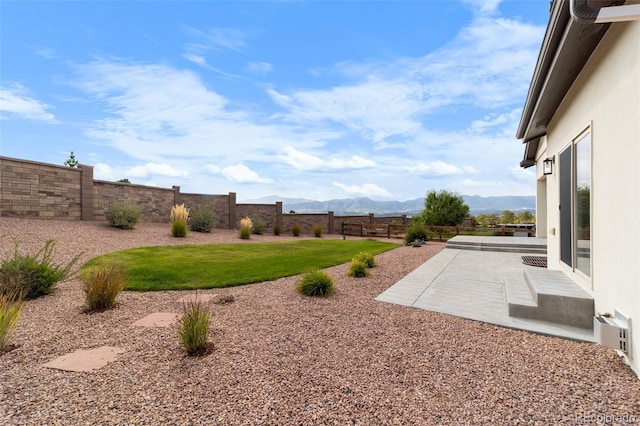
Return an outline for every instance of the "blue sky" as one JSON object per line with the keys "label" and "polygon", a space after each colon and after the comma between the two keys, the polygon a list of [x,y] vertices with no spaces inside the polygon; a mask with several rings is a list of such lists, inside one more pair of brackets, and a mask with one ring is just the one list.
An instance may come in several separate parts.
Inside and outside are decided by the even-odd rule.
{"label": "blue sky", "polygon": [[178,184],[183,192],[221,193],[236,192],[240,201],[274,194],[320,200],[366,196],[378,200],[406,200],[423,196],[429,189],[446,189],[470,195],[534,195],[534,172],[518,168],[524,147],[514,136],[548,18],[548,0],[332,1],[171,2],[135,1],[1,1],[0,6],[0,154],[6,156],[62,165],[72,150],[81,163],[94,166],[95,179],[112,180],[127,178],[134,183],[167,187]]}

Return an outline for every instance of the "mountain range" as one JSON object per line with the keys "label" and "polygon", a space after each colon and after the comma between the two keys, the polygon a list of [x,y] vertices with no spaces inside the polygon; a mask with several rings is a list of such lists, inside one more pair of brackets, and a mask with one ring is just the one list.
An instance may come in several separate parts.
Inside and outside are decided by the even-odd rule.
{"label": "mountain range", "polygon": [[[271,204],[279,201],[283,201],[283,212],[310,213],[324,213],[332,210],[336,215],[363,214],[373,213],[379,216],[386,216],[406,214],[408,216],[416,215],[424,209],[424,197],[405,201],[377,201],[364,197],[358,198],[336,199],[325,201],[319,201],[300,198],[289,198],[271,195],[256,199],[242,201],[246,203],[262,203]],[[468,206],[472,215],[492,213],[500,213],[504,210],[510,210],[516,213],[528,210],[535,215],[535,196],[493,196],[485,197],[474,195],[463,195],[463,199]]]}

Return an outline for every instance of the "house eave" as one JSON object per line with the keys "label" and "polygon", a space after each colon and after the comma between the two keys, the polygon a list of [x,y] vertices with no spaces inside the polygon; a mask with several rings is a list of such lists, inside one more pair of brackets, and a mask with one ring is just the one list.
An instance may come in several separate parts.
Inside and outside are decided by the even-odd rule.
{"label": "house eave", "polygon": [[611,24],[581,24],[571,18],[569,8],[569,0],[555,0],[552,5],[550,18],[538,59],[536,64],[516,136],[528,145],[525,149],[525,158],[521,163],[521,167],[529,167],[535,159],[535,152],[531,148],[538,145],[528,143],[546,135],[548,125],[560,104],[591,55]]}

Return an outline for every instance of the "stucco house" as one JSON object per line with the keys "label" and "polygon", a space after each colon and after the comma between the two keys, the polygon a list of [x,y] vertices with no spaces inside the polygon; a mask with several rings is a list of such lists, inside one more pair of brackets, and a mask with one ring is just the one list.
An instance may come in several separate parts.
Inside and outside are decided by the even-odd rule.
{"label": "stucco house", "polygon": [[[594,338],[616,349],[640,376],[640,1],[554,0],[551,5],[550,18],[528,93],[517,133],[525,147],[521,168],[535,167],[537,191],[537,235],[547,239],[548,268],[561,271],[594,298]],[[601,327],[617,329],[625,346],[616,347],[619,340]],[[613,315],[613,319],[603,319],[604,312]]]}

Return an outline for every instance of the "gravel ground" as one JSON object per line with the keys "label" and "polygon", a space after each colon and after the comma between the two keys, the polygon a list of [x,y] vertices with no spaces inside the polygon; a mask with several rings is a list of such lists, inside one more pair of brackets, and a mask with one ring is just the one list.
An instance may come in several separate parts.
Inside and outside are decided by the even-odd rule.
{"label": "gravel ground", "polygon": [[[422,424],[621,424],[632,420],[640,424],[640,381],[612,350],[601,346],[542,336],[441,314],[377,302],[375,297],[444,247],[436,242],[419,248],[401,247],[376,257],[379,264],[367,278],[346,278],[347,264],[327,269],[336,282],[337,291],[329,298],[305,298],[294,291],[296,277],[240,287],[205,291],[217,295],[234,295],[234,304],[214,305],[211,334],[216,348],[206,357],[190,358],[181,353],[176,329],[131,327],[133,322],[153,312],[180,312],[182,292],[121,293],[117,309],[95,314],[84,314],[80,282],[74,278],[60,285],[55,293],[27,303],[12,342],[17,348],[0,356],[0,424],[26,425],[133,424],[137,425],[262,424],[334,424],[339,425]],[[140,224],[134,231],[120,231],[99,223],[46,221],[0,218],[0,246],[3,259],[13,250],[12,238],[18,238],[22,252],[39,249],[49,237],[57,237],[56,260],[64,261],[83,251],[82,262],[102,253],[134,246],[218,242],[251,243],[293,237],[255,236],[248,242],[242,241],[233,232],[216,230],[211,234],[190,233],[186,240],[171,238],[168,225]],[[116,361],[95,372],[77,373],[42,368],[42,364],[67,353],[106,345],[125,348]]]}

